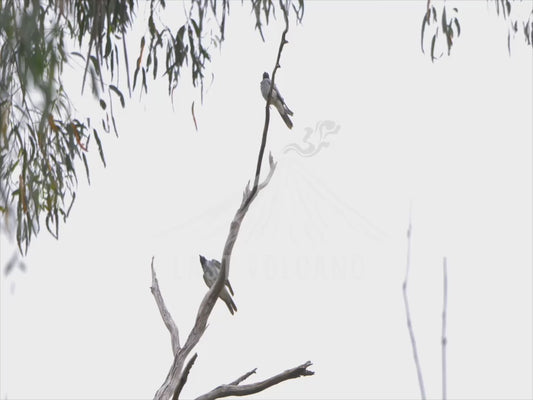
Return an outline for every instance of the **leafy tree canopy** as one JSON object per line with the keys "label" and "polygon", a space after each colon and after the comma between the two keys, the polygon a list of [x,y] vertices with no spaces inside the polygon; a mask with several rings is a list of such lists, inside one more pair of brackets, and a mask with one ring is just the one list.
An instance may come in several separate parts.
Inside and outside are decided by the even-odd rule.
{"label": "leafy tree canopy", "polygon": [[[38,233],[43,222],[50,233],[57,238],[61,219],[66,220],[76,196],[78,174],[75,167],[81,160],[89,181],[89,167],[86,155],[91,141],[95,142],[102,161],[106,165],[100,138],[100,132],[117,132],[112,106],[118,102],[125,108],[126,97],[136,90],[147,92],[149,78],[167,77],[169,95],[176,89],[184,68],[190,70],[193,85],[203,91],[204,74],[211,57],[212,49],[222,44],[230,7],[230,0],[192,0],[184,4],[184,23],[170,26],[161,21],[166,7],[166,0],[150,0],[146,35],[142,38],[133,65],[127,53],[126,37],[136,17],[137,0],[0,0],[0,211],[3,229],[15,237],[21,253],[26,253],[32,237]],[[450,51],[461,30],[458,7],[447,8],[446,1],[427,0],[422,7],[421,45],[433,62]],[[62,79],[63,67],[78,58],[84,63],[82,88],[88,85],[103,114],[97,123],[82,115],[77,115]],[[527,44],[533,46],[533,4],[519,0],[487,0],[508,23],[508,48],[512,37],[518,34],[524,37]],[[272,0],[249,0],[257,32],[263,37],[263,27],[284,8]],[[303,19],[304,0],[285,0],[298,22]],[[528,13],[524,20],[516,10],[525,7]],[[126,79],[119,82],[119,68],[126,72]]]}
{"label": "leafy tree canopy", "polygon": [[[126,102],[125,90],[130,96],[134,90],[148,91],[147,77],[167,76],[169,94],[177,87],[183,68],[190,68],[193,85],[203,90],[204,73],[213,48],[221,45],[230,8],[230,0],[191,0],[185,11],[185,22],[179,26],[166,26],[160,18],[166,7],[165,0],[150,0],[147,37],[142,38],[138,55],[135,60],[132,83],[130,79],[130,61],[126,48],[126,37],[134,21],[137,4],[136,0],[48,0],[0,1],[0,211],[3,215],[4,229],[16,226],[16,240],[21,253],[26,253],[32,237],[38,233],[43,219],[48,231],[57,239],[60,221],[66,219],[75,199],[78,175],[75,165],[81,159],[89,180],[89,167],[86,155],[91,139],[96,143],[102,162],[106,165],[100,138],[100,131],[117,133],[113,110],[113,102],[119,102],[123,108]],[[95,124],[85,116],[76,115],[62,78],[63,67],[77,58],[83,60],[85,66],[81,88],[88,84],[102,111],[102,120]],[[255,27],[263,38],[263,28],[281,9],[273,0],[250,0],[249,4],[255,17]],[[295,13],[297,21],[301,21],[304,10],[303,0],[288,1]],[[119,68],[126,69],[125,83],[119,83]],[[78,51],[67,51],[74,46]]]}

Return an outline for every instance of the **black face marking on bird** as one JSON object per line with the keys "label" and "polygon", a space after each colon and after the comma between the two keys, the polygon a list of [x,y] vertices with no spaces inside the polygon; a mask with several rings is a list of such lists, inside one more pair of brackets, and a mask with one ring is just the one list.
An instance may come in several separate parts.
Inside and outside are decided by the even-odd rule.
{"label": "black face marking on bird", "polygon": [[269,79],[269,74],[266,72],[264,72],[263,75],[263,79]]}
{"label": "black face marking on bird", "polygon": [[204,256],[200,255],[199,256],[202,268],[205,270],[205,264],[207,260],[206,260]]}

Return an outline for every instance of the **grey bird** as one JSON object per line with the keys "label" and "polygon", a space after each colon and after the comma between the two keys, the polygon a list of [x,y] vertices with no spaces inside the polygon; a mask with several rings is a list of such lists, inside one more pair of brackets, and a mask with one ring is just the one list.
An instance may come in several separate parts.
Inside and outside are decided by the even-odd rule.
{"label": "grey bird", "polygon": [[[293,128],[293,124],[289,116],[293,116],[293,112],[289,109],[280,93],[275,84],[271,96],[271,104],[275,106],[283,120],[286,124],[289,129]],[[265,100],[267,101],[271,85],[271,81],[267,72],[263,72],[263,79],[260,85],[262,94]]]}
{"label": "grey bird", "polygon": [[[204,271],[203,278],[206,284],[210,289],[214,283],[215,283],[219,273],[221,266],[220,262],[214,259],[208,261],[206,258],[200,255],[200,260],[203,271]],[[238,310],[231,296],[234,294],[233,290],[229,281],[230,280],[226,280],[225,285],[222,289],[219,294],[219,298],[224,301],[229,310],[232,315]]]}

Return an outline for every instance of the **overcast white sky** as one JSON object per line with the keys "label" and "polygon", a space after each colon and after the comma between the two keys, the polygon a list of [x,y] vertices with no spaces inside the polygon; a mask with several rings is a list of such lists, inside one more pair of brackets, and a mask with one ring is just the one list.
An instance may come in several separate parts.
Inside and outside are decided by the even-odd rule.
{"label": "overcast white sky", "polygon": [[[196,350],[199,355],[183,393],[183,399],[198,396],[257,367],[250,383],[311,360],[316,375],[285,382],[252,398],[271,399],[407,399],[420,398],[406,325],[401,290],[406,258],[406,234],[411,206],[413,228],[410,300],[428,398],[440,398],[442,257],[448,257],[448,397],[459,399],[530,399],[532,395],[532,53],[519,36],[512,44],[512,58],[507,53],[507,27],[483,1],[460,2],[462,33],[451,54],[433,65],[420,51],[420,27],[426,1],[308,1],[302,26],[292,24],[276,81],[294,115],[294,129],[289,132],[277,114],[273,112],[267,147],[279,164],[271,182],[251,206],[234,249],[230,275],[238,311],[232,318],[223,303],[216,305],[207,331]],[[150,260],[153,255],[164,298],[184,338],[192,326],[200,302],[206,291],[197,254],[219,259],[232,218],[247,181],[253,177],[264,117],[264,103],[258,87],[263,71],[272,71],[282,27],[278,22],[267,28],[265,44],[254,30],[249,8],[234,2],[227,25],[227,40],[211,66],[216,76],[200,107],[197,93],[185,85],[176,92],[173,109],[166,92],[166,79],[150,83],[150,95],[131,99],[126,109],[117,113],[120,138],[110,135],[103,140],[108,167],[101,166],[95,146],[91,151],[91,187],[82,180],[71,216],[56,241],[44,232],[31,245],[26,271],[1,277],[1,399],[150,399],[164,380],[172,361],[169,337],[150,292]],[[325,138],[330,143],[310,158],[285,150],[288,145],[304,146],[303,136],[324,120],[340,129]],[[139,27],[128,37],[130,58],[135,59],[144,27]],[[11,253],[9,243],[2,237],[1,264]],[[191,100],[196,100],[197,133],[190,114]],[[139,20],[146,18],[147,4],[140,3]],[[79,88],[79,75],[71,74],[73,86]],[[171,3],[177,15],[182,15],[180,3]],[[320,137],[315,131],[309,141],[318,145]]]}

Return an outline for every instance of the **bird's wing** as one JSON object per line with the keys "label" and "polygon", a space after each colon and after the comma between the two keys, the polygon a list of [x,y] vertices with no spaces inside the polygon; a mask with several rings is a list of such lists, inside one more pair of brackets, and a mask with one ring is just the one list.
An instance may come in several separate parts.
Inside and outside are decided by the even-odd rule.
{"label": "bird's wing", "polygon": [[281,103],[284,103],[284,100],[279,91],[276,85],[274,84],[273,95],[272,94],[273,99],[275,96],[277,100],[278,98],[280,102],[281,100]]}
{"label": "bird's wing", "polygon": [[210,289],[213,283],[213,282],[208,275],[208,271],[204,272],[203,277],[204,281]]}
{"label": "bird's wing", "polygon": [[[212,259],[210,262],[216,271],[217,278],[221,268],[221,263],[217,260],[216,259]],[[230,283],[229,280],[226,279],[225,284],[228,288],[232,296],[234,293]]]}
{"label": "bird's wing", "polygon": [[293,115],[293,113],[288,107],[286,104],[284,99],[275,84],[274,87],[272,98],[272,103],[277,103],[276,108],[280,109],[279,105],[285,111],[283,112],[289,115]]}
{"label": "bird's wing", "polygon": [[227,290],[224,288],[220,293],[219,297],[225,302],[227,307],[232,315],[233,315],[236,310],[237,312],[237,308],[233,300]]}

